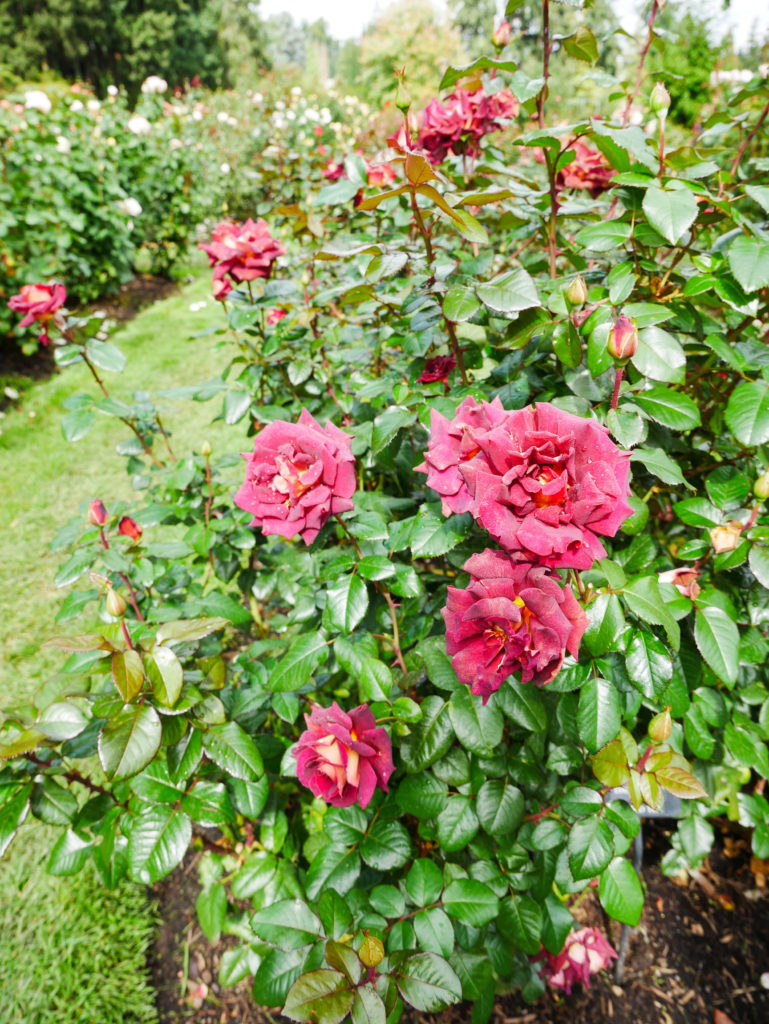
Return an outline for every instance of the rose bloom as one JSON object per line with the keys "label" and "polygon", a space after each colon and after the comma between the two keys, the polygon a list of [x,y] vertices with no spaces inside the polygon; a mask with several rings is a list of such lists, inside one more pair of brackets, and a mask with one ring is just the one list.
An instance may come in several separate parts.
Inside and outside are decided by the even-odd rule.
{"label": "rose bloom", "polygon": [[330,161],[323,170],[322,173],[323,177],[330,182],[334,182],[340,179],[344,175],[345,171],[344,163],[335,163],[334,161]]}
{"label": "rose bloom", "polygon": [[441,496],[443,514],[469,512],[503,548],[517,557],[552,567],[586,569],[607,554],[598,535],[613,537],[632,511],[628,503],[629,454],[620,450],[610,439],[608,430],[596,422],[562,411],[549,403],[541,403],[516,411],[506,411],[498,399],[478,405],[470,396],[458,408],[453,421],[431,410],[431,431],[424,463],[415,470],[427,473],[427,484]]}
{"label": "rose bloom", "polygon": [[470,685],[472,693],[483,697],[484,704],[511,674],[520,672],[522,681],[541,686],[551,681],[559,671],[566,651],[576,657],[588,619],[568,586],[561,587],[549,569],[516,560],[504,552],[487,549],[470,557],[463,569],[472,575],[467,589],[448,587],[447,604],[442,613],[446,626],[446,646],[459,681]]}
{"label": "rose bloom", "polygon": [[391,184],[395,181],[396,175],[394,169],[388,164],[376,164],[367,162],[367,176],[368,184],[377,187],[384,187]]}
{"label": "rose bloom", "polygon": [[417,383],[424,383],[443,382],[447,394],[449,390],[447,379],[450,373],[456,366],[456,361],[453,355],[448,356],[438,357],[427,360],[424,369],[421,374],[417,379]]}
{"label": "rose bloom", "polygon": [[608,967],[617,954],[601,932],[595,928],[585,927],[569,934],[563,950],[557,956],[543,951],[536,959],[544,958],[544,964],[540,974],[552,987],[560,989],[569,995],[575,983],[580,982],[588,989],[591,976]]}
{"label": "rose bloom", "polygon": [[220,222],[213,230],[211,242],[197,246],[208,254],[210,267],[214,267],[213,277],[215,298],[223,297],[217,291],[217,282],[228,276],[236,283],[262,278],[269,278],[273,263],[285,251],[282,245],[270,235],[267,223],[262,219],[255,222],[249,219],[242,224],[229,221]]}
{"label": "rose bloom", "polygon": [[375,717],[367,705],[362,705],[345,713],[335,701],[329,709],[314,705],[310,715],[305,715],[307,728],[292,751],[297,761],[297,773],[299,781],[327,803],[337,807],[347,807],[357,802],[364,810],[370,802],[377,787],[388,793],[387,783],[394,769],[390,736],[383,727],[377,727]]}
{"label": "rose bloom", "polygon": [[580,140],[576,140],[571,147],[577,155],[572,162],[558,172],[556,179],[557,190],[569,189],[586,190],[593,199],[610,188],[612,180],[616,172],[603,155]]}
{"label": "rose bloom", "polygon": [[11,297],[6,305],[15,312],[24,314],[19,326],[23,328],[27,327],[34,323],[38,323],[42,325],[40,340],[45,345],[51,340],[48,333],[48,324],[56,315],[66,300],[66,290],[63,284],[29,284],[22,286],[19,293]]}
{"label": "rose bloom", "polygon": [[353,509],[352,497],[356,485],[354,459],[350,447],[351,437],[330,422],[323,427],[304,408],[296,425],[276,420],[255,435],[253,454],[243,453],[247,465],[245,482],[234,498],[236,504],[253,515],[252,525],[259,525],[264,535],[276,534],[288,538],[299,534],[307,545],[311,544],[329,517]]}
{"label": "rose bloom", "polygon": [[274,326],[279,322],[287,315],[287,311],[279,308],[271,308],[267,311],[266,318],[266,322],[268,326]]}
{"label": "rose bloom", "polygon": [[137,541],[141,538],[143,531],[141,527],[129,516],[124,516],[119,520],[118,529],[118,534],[129,537],[133,541]]}
{"label": "rose bloom", "polygon": [[481,138],[504,127],[500,122],[516,116],[519,109],[518,103],[508,89],[489,96],[481,89],[471,92],[458,87],[443,104],[434,99],[422,113],[418,144],[428,155],[432,163],[439,163],[450,153],[465,153],[473,158],[480,153],[479,143]]}
{"label": "rose bloom", "polygon": [[697,568],[684,566],[658,573],[658,580],[663,583],[670,583],[676,587],[680,594],[693,600],[699,595],[701,589],[697,581],[700,574]]}

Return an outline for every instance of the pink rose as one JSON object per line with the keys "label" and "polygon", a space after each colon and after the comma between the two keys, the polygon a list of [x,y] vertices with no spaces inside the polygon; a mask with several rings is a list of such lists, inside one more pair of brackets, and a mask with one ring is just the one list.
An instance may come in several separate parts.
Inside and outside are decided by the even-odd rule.
{"label": "pink rose", "polygon": [[357,802],[364,810],[370,802],[377,787],[388,793],[387,781],[394,770],[390,737],[384,727],[377,727],[375,718],[367,705],[362,705],[346,713],[334,702],[329,709],[314,705],[310,716],[305,715],[307,728],[293,749],[297,762],[297,773],[299,781],[327,803],[337,807],[347,807]]}
{"label": "pink rose", "polygon": [[444,513],[470,511],[478,523],[507,551],[519,558],[552,567],[590,568],[594,560],[607,554],[597,535],[613,537],[632,511],[628,503],[629,454],[620,450],[608,437],[608,430],[596,422],[562,411],[547,402],[515,411],[506,411],[498,400],[478,405],[472,397],[465,399],[451,422],[433,409],[431,416],[431,433],[424,463],[416,469],[427,474],[427,485],[440,494]]}
{"label": "pink rose", "polygon": [[576,155],[574,160],[558,172],[556,179],[556,185],[559,190],[569,188],[587,191],[593,199],[610,188],[615,171],[603,154],[595,150],[580,140],[576,140],[571,146]]}
{"label": "pink rose", "polygon": [[89,504],[87,515],[88,522],[95,526],[102,526],[107,522],[108,514],[106,507],[99,499],[93,499]]}
{"label": "pink rose", "polygon": [[266,322],[268,326],[274,326],[279,322],[287,315],[287,311],[279,308],[271,308],[267,311],[266,318]]}
{"label": "pink rose", "polygon": [[307,545],[311,544],[330,515],[353,510],[351,498],[356,486],[354,460],[350,447],[351,437],[329,421],[324,428],[303,408],[297,424],[275,420],[255,436],[253,454],[243,453],[247,463],[246,480],[234,498],[236,504],[254,516],[251,525],[259,525],[264,535],[276,534],[288,538],[299,534]]}
{"label": "pink rose", "polygon": [[367,180],[369,185],[380,187],[385,187],[393,183],[396,177],[394,169],[388,164],[367,163]]}
{"label": "pink rose", "polygon": [[335,182],[344,176],[345,172],[344,163],[340,162],[329,161],[322,172],[323,177],[330,182]]}
{"label": "pink rose", "polygon": [[447,650],[458,678],[486,701],[512,673],[520,671],[522,681],[541,686],[551,681],[559,671],[566,651],[577,657],[580,640],[589,621],[569,587],[561,587],[549,569],[516,560],[503,552],[487,549],[470,557],[463,569],[471,574],[471,582],[465,590],[449,587],[447,605],[442,611],[446,626]]}
{"label": "pink rose", "polygon": [[563,991],[569,995],[575,983],[580,982],[587,988],[591,976],[608,967],[613,959],[617,958],[616,952],[597,928],[585,927],[569,934],[563,950],[557,956],[543,951],[536,959],[545,959],[540,974],[550,985]]}
{"label": "pink rose", "polygon": [[500,90],[497,94],[487,95],[481,88],[472,92],[458,87],[443,103],[433,99],[422,114],[418,142],[428,155],[431,162],[438,163],[445,159],[449,152],[466,154],[474,158],[480,153],[479,142],[482,137],[503,127],[499,120],[508,120],[517,115],[520,106],[509,90]]}
{"label": "pink rose", "polygon": [[660,582],[673,584],[680,594],[693,600],[699,595],[701,589],[697,581],[700,574],[698,568],[683,566],[673,569],[658,573],[658,578]]}
{"label": "pink rose", "polygon": [[271,236],[266,222],[262,219],[255,222],[249,219],[242,224],[228,221],[221,222],[213,229],[211,243],[197,246],[208,254],[210,266],[214,267],[213,280],[214,294],[217,299],[223,299],[227,293],[219,282],[228,277],[236,283],[269,277],[274,261],[286,251],[281,244]]}
{"label": "pink rose", "polygon": [[60,320],[59,327],[63,327],[63,320],[56,315],[66,300],[66,290],[64,285],[56,283],[52,284],[29,284],[22,286],[19,293],[11,297],[6,305],[15,312],[24,314],[19,326],[25,328],[36,322],[42,324],[42,329],[39,340],[44,344],[48,344],[50,340],[48,332],[48,323],[55,318]]}
{"label": "pink rose", "polygon": [[501,48],[509,43],[511,35],[511,29],[510,25],[507,21],[502,21],[492,34],[492,41],[495,46]]}

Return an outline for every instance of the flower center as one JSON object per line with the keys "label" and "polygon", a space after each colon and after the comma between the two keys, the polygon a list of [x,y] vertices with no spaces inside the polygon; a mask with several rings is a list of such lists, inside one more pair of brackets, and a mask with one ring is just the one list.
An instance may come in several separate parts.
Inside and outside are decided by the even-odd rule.
{"label": "flower center", "polygon": [[[533,495],[535,503],[538,507],[547,507],[555,505],[563,505],[566,499],[568,487],[568,483],[563,479],[562,474],[550,466],[541,467],[536,479],[541,489]],[[559,481],[559,486],[551,487],[554,481]]]}
{"label": "flower center", "polygon": [[285,496],[285,504],[289,505],[294,504],[311,488],[312,484],[306,484],[302,482],[302,478],[310,468],[309,459],[304,455],[298,455],[293,460],[286,455],[278,454],[275,460],[278,471],[273,478],[271,485],[273,490]]}

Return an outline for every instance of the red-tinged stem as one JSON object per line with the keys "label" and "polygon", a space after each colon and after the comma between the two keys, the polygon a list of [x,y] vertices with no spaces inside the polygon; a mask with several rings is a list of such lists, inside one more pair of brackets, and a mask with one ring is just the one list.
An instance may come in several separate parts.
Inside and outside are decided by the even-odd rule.
{"label": "red-tinged stem", "polygon": [[548,89],[549,67],[549,60],[552,47],[550,39],[549,12],[549,0],[542,0],[543,34],[543,73],[544,83],[538,99],[538,125],[540,129],[545,128],[545,105]]}
{"label": "red-tinged stem", "polygon": [[130,649],[134,649],[131,636],[129,632],[126,624],[124,620],[121,620],[121,628],[125,639],[127,644]]}
{"label": "red-tinged stem", "polygon": [[427,230],[416,200],[416,194],[414,190],[410,189],[410,197],[412,210],[417,227],[423,239],[428,265],[431,270],[434,259],[434,255],[429,233]]}
{"label": "red-tinged stem", "polygon": [[459,370],[462,381],[465,385],[469,383],[464,364],[461,348],[459,344],[454,323],[444,315],[444,319],[449,337],[450,346]]}
{"label": "red-tinged stem", "polygon": [[758,121],[754,127],[741,143],[731,167],[730,172],[732,179],[734,177],[747,147],[758,132],[769,114],[769,100],[761,113]]}
{"label": "red-tinged stem", "polygon": [[611,410],[616,410],[618,405],[621,385],[623,377],[624,369],[623,367],[619,367],[616,371],[615,378],[614,387],[610,405]]}
{"label": "red-tinged stem", "polygon": [[[133,587],[127,576],[122,572],[117,572],[117,574],[129,591],[129,599],[138,620],[144,622],[145,620],[138,606],[137,596]],[[108,550],[110,546],[103,529],[99,528],[99,537],[103,547]]]}
{"label": "red-tinged stem", "polygon": [[624,128],[627,124],[633,103],[640,91],[642,79],[644,63],[654,37],[653,34],[653,27],[655,19],[660,9],[660,0],[654,0],[652,7],[648,24],[648,29],[646,41],[640,55],[636,83],[633,93],[628,97],[623,115],[622,123]]}

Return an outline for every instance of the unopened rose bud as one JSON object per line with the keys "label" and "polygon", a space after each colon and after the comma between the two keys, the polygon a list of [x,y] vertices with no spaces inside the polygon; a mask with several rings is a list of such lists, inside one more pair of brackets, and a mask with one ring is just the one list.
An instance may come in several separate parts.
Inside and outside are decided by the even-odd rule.
{"label": "unopened rose bud", "polygon": [[638,332],[635,322],[625,314],[620,314],[615,321],[610,331],[607,345],[609,353],[616,359],[625,361],[630,358],[636,353],[638,345]]}
{"label": "unopened rose bud", "polygon": [[492,42],[494,46],[500,49],[509,43],[511,34],[511,29],[509,24],[507,21],[503,21],[495,30],[492,35]]}
{"label": "unopened rose bud", "polygon": [[372,936],[366,935],[361,944],[358,954],[359,958],[365,966],[374,968],[380,964],[384,957],[384,946],[380,940]]}
{"label": "unopened rose bud", "polygon": [[769,498],[769,468],[755,480],[753,490],[756,497],[762,500]]}
{"label": "unopened rose bud", "polygon": [[672,721],[669,707],[664,711],[654,716],[649,724],[648,731],[649,737],[656,742],[660,743],[666,741],[670,737],[672,729]]}
{"label": "unopened rose bud", "polygon": [[130,517],[124,516],[119,520],[118,529],[119,534],[129,537],[132,541],[138,541],[142,535],[142,528]]}
{"label": "unopened rose bud", "polygon": [[201,446],[201,454],[206,458],[210,457],[212,451],[212,447],[208,441],[204,441]]}
{"label": "unopened rose bud", "polygon": [[738,520],[734,520],[722,526],[716,526],[710,530],[710,539],[716,554],[724,553],[732,551],[737,547],[740,541],[743,525]]}
{"label": "unopened rose bud", "polygon": [[88,521],[94,526],[103,526],[107,520],[108,516],[107,510],[103,503],[98,499],[93,499],[90,503],[88,508],[87,517]]}
{"label": "unopened rose bud", "polygon": [[583,279],[581,276],[577,276],[570,284],[565,292],[565,296],[568,302],[574,306],[582,306],[585,302],[587,298],[587,288]]}
{"label": "unopened rose bud", "polygon": [[405,84],[405,76],[403,71],[398,74],[398,81],[395,104],[398,110],[405,115],[408,113],[412,103],[412,99],[408,90]]}
{"label": "unopened rose bud", "polygon": [[665,86],[662,82],[657,82],[652,90],[650,98],[650,109],[657,117],[665,117],[671,103],[671,98]]}
{"label": "unopened rose bud", "polygon": [[106,600],[106,608],[109,614],[114,617],[120,617],[126,612],[126,602],[114,589],[110,588],[107,593]]}

